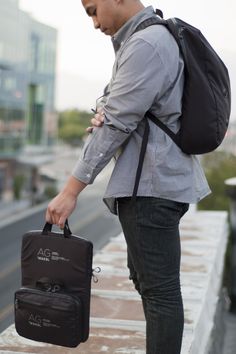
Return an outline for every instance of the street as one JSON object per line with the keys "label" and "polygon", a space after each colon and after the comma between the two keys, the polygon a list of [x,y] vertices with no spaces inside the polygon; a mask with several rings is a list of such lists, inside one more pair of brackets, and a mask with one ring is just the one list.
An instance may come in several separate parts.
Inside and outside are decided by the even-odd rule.
{"label": "street", "polygon": [[[20,287],[21,278],[20,265],[21,237],[24,233],[30,230],[38,230],[43,228],[45,221],[44,217],[47,204],[43,204],[41,208],[37,207],[29,213],[28,210],[25,216],[8,224],[0,228],[0,295],[0,333],[14,321],[13,312],[13,302],[15,290]],[[103,203],[102,198],[106,184],[107,178],[99,178],[94,185],[88,187],[81,195],[76,209],[69,219],[69,225],[73,234],[84,237],[92,241],[94,245],[94,253],[106,244],[110,238],[119,234],[121,230],[117,217],[112,215]],[[59,231],[56,227],[54,231]]]}

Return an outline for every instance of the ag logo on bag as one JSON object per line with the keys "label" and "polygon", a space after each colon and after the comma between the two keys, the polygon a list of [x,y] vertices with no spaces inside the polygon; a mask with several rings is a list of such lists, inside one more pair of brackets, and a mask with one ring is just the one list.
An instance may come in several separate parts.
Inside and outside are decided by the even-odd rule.
{"label": "ag logo on bag", "polygon": [[50,261],[51,255],[51,253],[50,249],[44,249],[40,248],[37,254],[37,256],[38,260],[45,261]]}
{"label": "ag logo on bag", "polygon": [[52,323],[50,319],[43,318],[39,315],[35,315],[31,313],[29,317],[28,322],[31,326],[42,327],[49,327],[60,328],[60,326],[58,324]]}
{"label": "ag logo on bag", "polygon": [[64,261],[68,262],[69,260],[69,259],[62,256],[57,252],[55,251],[53,251],[47,248],[47,249],[40,248],[38,252],[37,253],[37,259],[40,261],[50,262],[51,261]]}
{"label": "ag logo on bag", "polygon": [[37,326],[37,327],[41,327],[42,321],[41,317],[38,315],[30,314],[28,321],[30,325]]}

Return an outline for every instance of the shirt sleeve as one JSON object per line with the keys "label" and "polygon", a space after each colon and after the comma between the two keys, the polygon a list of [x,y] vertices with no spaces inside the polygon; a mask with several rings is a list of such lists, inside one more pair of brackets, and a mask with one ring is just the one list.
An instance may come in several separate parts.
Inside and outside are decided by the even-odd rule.
{"label": "shirt sleeve", "polygon": [[99,173],[106,165],[116,153],[118,149],[129,137],[136,128],[143,118],[146,112],[151,107],[154,100],[163,93],[170,82],[169,76],[166,67],[162,61],[158,51],[158,47],[152,45],[138,36],[133,36],[124,46],[120,57],[118,61],[116,73],[111,86],[111,90],[107,101],[104,107],[105,116],[104,125],[99,128],[95,128],[87,139],[79,159],[72,173],[74,177],[87,184],[91,184]]}

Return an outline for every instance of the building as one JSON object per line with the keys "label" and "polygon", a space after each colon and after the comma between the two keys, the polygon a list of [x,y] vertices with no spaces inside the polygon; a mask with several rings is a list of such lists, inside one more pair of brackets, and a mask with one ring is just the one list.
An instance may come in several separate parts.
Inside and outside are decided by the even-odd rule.
{"label": "building", "polygon": [[25,147],[31,145],[41,147],[51,145],[55,136],[57,124],[54,104],[56,55],[57,33],[56,29],[41,23],[32,18],[29,14],[19,9],[18,0],[0,0],[0,195],[2,190],[8,189],[15,163],[19,155]]}

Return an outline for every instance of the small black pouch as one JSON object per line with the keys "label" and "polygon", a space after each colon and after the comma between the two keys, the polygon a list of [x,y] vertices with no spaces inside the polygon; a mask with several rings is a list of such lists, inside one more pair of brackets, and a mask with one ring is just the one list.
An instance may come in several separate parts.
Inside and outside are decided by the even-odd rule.
{"label": "small black pouch", "polygon": [[76,347],[81,341],[83,332],[81,327],[82,323],[82,307],[80,299],[78,297],[65,293],[53,292],[27,288],[20,288],[15,294],[15,325],[17,333],[32,340],[44,342],[67,347]]}
{"label": "small black pouch", "polygon": [[23,235],[22,241],[21,260],[21,269],[22,275],[21,288],[15,292],[15,324],[18,334],[24,337],[38,341],[69,347],[75,347],[81,342],[85,342],[89,336],[90,303],[91,291],[91,278],[93,274],[92,264],[93,252],[93,245],[90,241],[72,234],[67,220],[63,233],[53,232],[51,224],[45,224],[43,230],[37,230],[29,231]]}

